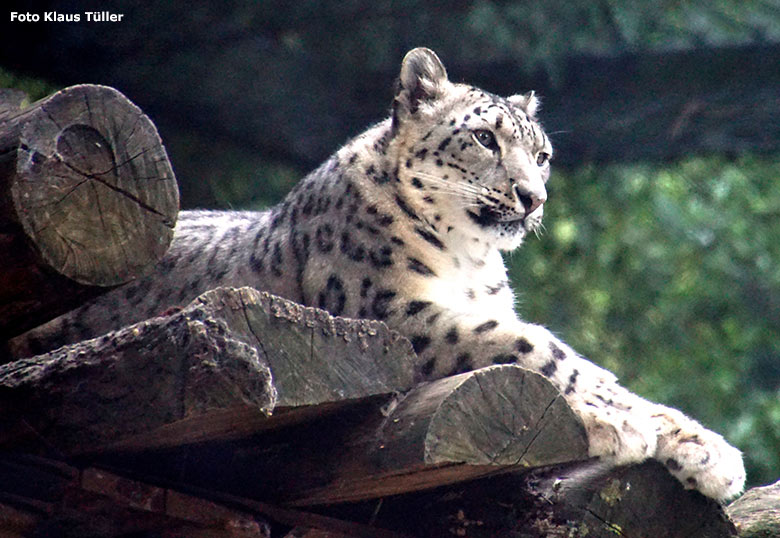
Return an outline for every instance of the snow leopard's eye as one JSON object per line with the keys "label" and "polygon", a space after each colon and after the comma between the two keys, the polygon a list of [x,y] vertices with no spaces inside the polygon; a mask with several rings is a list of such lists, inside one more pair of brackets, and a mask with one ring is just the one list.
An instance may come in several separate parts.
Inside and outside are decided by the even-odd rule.
{"label": "snow leopard's eye", "polygon": [[477,141],[483,146],[488,149],[497,150],[498,146],[494,135],[491,131],[483,129],[474,130],[472,134]]}
{"label": "snow leopard's eye", "polygon": [[550,158],[550,154],[549,154],[545,152],[538,152],[536,161],[538,166],[543,166],[549,162]]}

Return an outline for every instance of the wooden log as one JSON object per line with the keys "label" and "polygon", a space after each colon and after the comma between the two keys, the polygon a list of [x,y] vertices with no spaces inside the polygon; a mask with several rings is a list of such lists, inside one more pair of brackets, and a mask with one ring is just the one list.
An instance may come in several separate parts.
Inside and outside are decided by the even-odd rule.
{"label": "wooden log", "polygon": [[[46,354],[0,366],[0,445],[33,451],[52,450],[69,454],[89,452],[135,437],[148,438],[158,444],[183,443],[197,440],[212,428],[211,414],[230,408],[241,409],[239,415],[256,421],[268,415],[276,400],[268,369],[255,349],[230,337],[222,325],[175,316],[137,324],[106,337],[91,340]],[[230,427],[243,432],[245,425],[217,420],[221,432]],[[183,427],[193,423],[195,417],[200,417],[205,424],[201,429]]]}
{"label": "wooden log", "polygon": [[189,492],[260,515],[265,518],[284,525],[317,533],[321,536],[328,536],[334,538],[415,538],[409,535],[393,532],[376,526],[371,523],[367,524],[344,520],[313,513],[278,506],[226,493],[189,487],[185,487]]}
{"label": "wooden log", "polygon": [[[542,376],[513,365],[494,366],[436,381],[414,389],[399,401],[387,418],[380,412],[373,413],[363,425],[346,434],[345,440],[330,443],[327,460],[286,482],[282,498],[292,506],[301,506],[350,502],[436,487],[520,467],[534,467],[587,458],[587,442],[584,427],[557,390]],[[294,466],[292,462],[287,468],[287,477]]]}
{"label": "wooden log", "polygon": [[[584,536],[591,538],[637,537],[674,538],[685,536],[700,538],[735,538],[735,531],[720,505],[695,491],[686,490],[657,462],[651,461],[635,466],[610,468],[594,460],[532,471],[524,474],[512,473],[455,485],[433,491],[385,499],[375,518],[375,524],[379,527],[427,538],[459,536],[474,538],[512,537],[537,538]],[[348,518],[376,512],[376,507],[369,503],[334,509],[325,513],[337,517]]]}
{"label": "wooden log", "polygon": [[[130,479],[102,469],[88,468],[80,474],[79,489],[84,493],[80,497],[90,498],[91,494],[101,496],[113,505],[117,505],[129,510],[157,515],[160,521],[153,530],[176,531],[180,536],[239,538],[270,538],[270,530],[265,522],[259,521],[251,514],[230,508],[206,499],[184,493],[173,489],[156,486]],[[119,523],[118,519],[111,510],[108,514],[113,523]],[[69,503],[78,505],[84,503],[67,499]],[[147,518],[139,518],[137,514],[133,519],[142,521]],[[177,522],[175,530],[170,520]],[[186,522],[187,527],[183,528],[182,522]]]}
{"label": "wooden log", "polygon": [[237,289],[221,288],[203,294],[184,310],[183,314],[194,319],[208,319],[219,320],[229,326],[232,336],[262,350],[273,377],[273,382],[278,394],[277,408],[288,408],[363,398],[369,396],[408,390],[414,383],[416,357],[409,341],[380,322],[333,317],[323,310],[305,307],[291,301],[247,287]]}
{"label": "wooden log", "polygon": [[153,536],[217,537],[222,538],[260,538],[269,536],[269,527],[277,526],[306,528],[323,536],[350,538],[407,538],[411,537],[363,524],[285,508],[212,490],[198,489],[180,485],[158,485],[100,468],[88,467],[83,470],[50,459],[18,455],[6,455],[0,462],[0,536],[11,530],[22,536],[51,536],[51,528],[60,531],[56,535],[64,538],[88,536],[125,536],[144,531]]}
{"label": "wooden log", "polygon": [[314,528],[298,527],[286,534],[284,538],[353,538],[348,535],[338,532],[327,531]]}
{"label": "wooden log", "polygon": [[78,470],[72,467],[53,460],[4,453],[0,461],[0,536],[31,536],[35,536],[47,511],[64,496],[66,489],[78,479]]}
{"label": "wooden log", "polygon": [[140,110],[116,90],[104,86],[80,85],[65,89],[25,108],[18,94],[1,94],[6,100],[0,106],[0,246],[5,254],[0,261],[0,339],[6,339],[55,317],[109,287],[123,283],[144,274],[163,256],[171,241],[178,208],[178,192],[174,176],[164,148],[153,124]]}
{"label": "wooden log", "polygon": [[741,497],[729,505],[726,509],[728,515],[734,523],[741,538],[759,538],[780,536],[780,481],[770,485],[750,489]]}
{"label": "wooden log", "polygon": [[494,473],[588,458],[586,436],[583,425],[547,379],[515,365],[494,366],[429,383],[413,389],[399,401],[375,398],[354,402],[318,419],[268,431],[248,439],[190,447],[185,462],[175,450],[105,456],[103,461],[113,466],[139,471],[204,487],[298,507],[358,501],[432,488]]}
{"label": "wooden log", "polygon": [[24,510],[0,503],[0,529],[2,529],[2,533],[3,538],[25,538],[31,536],[35,531],[37,520],[35,516]]}
{"label": "wooden log", "polygon": [[[309,308],[248,288],[221,288],[204,294],[179,312],[140,323],[101,337],[41,355],[0,366],[0,445],[14,446],[33,435],[68,455],[114,450],[135,450],[246,436],[254,432],[329,411],[343,401],[408,389],[413,384],[413,352],[410,343],[382,323],[334,318],[322,310]],[[281,414],[271,425],[266,418],[277,404],[290,408],[315,404],[334,404]]]}

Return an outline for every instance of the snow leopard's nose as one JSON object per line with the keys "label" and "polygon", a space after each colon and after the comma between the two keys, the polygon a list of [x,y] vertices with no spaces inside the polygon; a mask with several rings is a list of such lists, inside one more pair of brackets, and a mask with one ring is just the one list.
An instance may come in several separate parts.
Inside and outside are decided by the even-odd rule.
{"label": "snow leopard's nose", "polygon": [[525,188],[517,183],[513,183],[513,191],[517,199],[524,207],[526,216],[531,214],[543,204],[546,200],[547,193],[544,189],[538,192],[533,191],[530,189]]}

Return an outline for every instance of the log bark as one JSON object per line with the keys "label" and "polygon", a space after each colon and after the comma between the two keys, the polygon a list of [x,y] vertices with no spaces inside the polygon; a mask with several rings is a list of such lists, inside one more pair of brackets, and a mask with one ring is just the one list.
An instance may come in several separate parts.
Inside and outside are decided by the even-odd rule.
{"label": "log bark", "polygon": [[[284,538],[432,538],[458,536],[477,538],[511,537],[538,538],[581,536],[612,538],[619,536],[734,538],[735,530],[719,505],[695,492],[684,490],[660,465],[654,462],[609,470],[595,462],[584,462],[521,474],[516,473],[494,476],[426,492],[385,498],[377,501],[321,509],[326,515],[284,508],[231,494],[185,486],[161,486],[93,466],[82,470],[52,460],[13,455],[0,460],[0,528],[9,536],[49,535],[53,529],[62,537],[91,535],[116,536],[133,532],[228,537],[263,537],[280,530],[277,525],[295,527]],[[775,536],[767,533],[740,536]]]}
{"label": "log bark", "polygon": [[[237,415],[251,423],[267,416],[276,402],[269,370],[255,349],[230,337],[221,325],[175,316],[137,324],[111,335],[62,348],[54,352],[0,366],[0,445],[35,452],[55,450],[62,454],[91,452],[135,437],[148,438],[157,444],[180,443],[197,440],[212,429],[212,415],[228,408],[238,409]],[[235,422],[216,421],[221,432],[229,428],[243,432],[246,426]],[[182,425],[191,425],[196,416],[203,420],[204,427],[187,429]]]}
{"label": "log bark", "polygon": [[306,307],[267,293],[246,287],[237,289],[221,288],[204,293],[181,313],[195,319],[219,320],[228,326],[232,336],[262,351],[273,376],[273,383],[278,395],[276,408],[292,408],[355,399],[407,390],[414,384],[415,358],[410,342],[380,322],[333,317],[323,310]]}
{"label": "log bark", "polygon": [[6,93],[0,109],[0,242],[4,255],[0,261],[0,339],[6,339],[55,317],[109,287],[123,283],[142,275],[161,259],[171,241],[178,208],[178,191],[170,163],[153,123],[134,105],[115,89],[101,86],[81,85],[65,89],[25,108],[19,94]]}
{"label": "log bark", "polygon": [[393,405],[393,410],[386,416],[378,409],[359,425],[319,450],[316,466],[310,468],[303,455],[312,451],[313,446],[292,449],[307,467],[296,473],[299,462],[291,461],[284,467],[288,478],[280,498],[295,507],[357,501],[431,488],[503,471],[587,459],[587,439],[583,425],[556,389],[543,376],[512,365],[490,367],[440,380],[415,388]]}
{"label": "log bark", "polygon": [[[114,450],[136,450],[245,436],[259,430],[324,413],[346,400],[409,389],[413,381],[413,352],[410,343],[378,322],[347,320],[248,288],[235,289],[221,288],[204,294],[180,312],[136,324],[116,332],[45,354],[0,366],[0,444],[15,446],[23,440],[45,439],[45,444],[68,454]],[[267,425],[269,413],[278,405],[288,409]],[[290,409],[313,404],[333,404],[292,413]]]}
{"label": "log bark", "polygon": [[734,523],[741,538],[764,538],[780,536],[780,481],[771,485],[753,488],[726,508],[726,512]]}

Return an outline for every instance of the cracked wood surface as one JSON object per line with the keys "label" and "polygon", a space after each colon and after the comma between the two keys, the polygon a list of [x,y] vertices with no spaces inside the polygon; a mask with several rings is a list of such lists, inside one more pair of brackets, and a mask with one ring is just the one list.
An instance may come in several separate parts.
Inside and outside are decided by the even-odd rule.
{"label": "cracked wood surface", "polygon": [[233,337],[241,340],[261,351],[271,371],[274,385],[278,393],[277,409],[335,402],[407,390],[413,386],[415,357],[410,342],[380,322],[334,317],[322,310],[303,306],[288,300],[247,287],[241,288],[218,288],[202,295],[183,311],[186,316],[218,319],[227,324]]}
{"label": "cracked wood surface", "polygon": [[[239,437],[287,422],[326,412],[348,400],[409,389],[413,382],[413,355],[411,344],[381,323],[333,318],[328,313],[247,288],[220,288],[206,293],[178,312],[139,323],[107,335],[62,348],[49,353],[0,366],[0,445],[11,446],[31,441],[67,454],[93,453],[110,450],[136,450]],[[287,408],[272,424],[268,423],[268,415],[276,408]],[[317,408],[307,408],[314,404],[325,404]],[[296,414],[290,409],[304,407]]]}
{"label": "cracked wood surface", "polygon": [[404,396],[389,399],[381,396],[354,401],[308,421],[267,430],[250,438],[190,447],[185,462],[174,449],[145,453],[108,456],[107,464],[117,467],[138,470],[200,486],[232,491],[237,494],[298,507],[360,501],[438,487],[488,475],[588,458],[585,428],[547,379],[514,365],[493,366],[415,387]]}
{"label": "cracked wood surface", "polygon": [[[160,445],[191,442],[213,434],[213,430],[243,432],[270,413],[276,399],[268,368],[254,348],[232,338],[223,326],[179,316],[153,318],[111,334],[27,359],[23,359],[0,366],[0,446],[7,449],[68,455],[96,452],[124,443]],[[226,419],[218,414],[226,410],[233,411]]]}
{"label": "cracked wood surface", "polygon": [[368,415],[366,422],[355,428],[319,466],[327,478],[320,484],[315,484],[316,468],[300,474],[310,483],[291,487],[285,494],[292,505],[326,504],[359,500],[430,488],[504,471],[587,459],[587,441],[584,427],[557,390],[542,376],[513,365],[489,367],[436,381],[417,387],[389,406],[390,411],[386,417],[378,411]]}
{"label": "cracked wood surface", "polygon": [[0,93],[0,245],[5,253],[0,264],[0,338],[6,339],[51,319],[106,289],[141,276],[162,258],[170,243],[178,211],[178,190],[173,172],[155,126],[143,112],[115,89],[92,84],[69,87],[27,107],[19,93]]}
{"label": "cracked wood surface", "polygon": [[[9,451],[77,456],[87,466],[108,466],[123,475],[152,477],[156,483],[186,485],[185,493],[258,513],[299,530],[290,536],[468,536],[569,536],[572,530],[592,536],[669,536],[734,537],[737,533],[719,506],[695,492],[686,491],[657,463],[611,469],[587,459],[587,443],[583,425],[546,378],[513,365],[494,366],[413,387],[411,344],[379,323],[345,320],[248,288],[222,288],[204,294],[183,310],[48,354],[0,366],[0,447]],[[0,517],[22,527],[35,524],[18,496],[35,484],[9,481],[0,473]],[[180,523],[134,514],[134,521],[154,526]],[[125,517],[108,502],[109,524]],[[316,506],[320,516],[290,508]],[[72,495],[75,504],[95,500]],[[187,524],[211,525],[187,516]],[[188,506],[200,507],[199,499],[188,499]],[[73,512],[76,521],[87,521],[80,512]]]}

